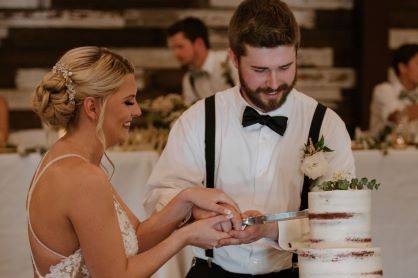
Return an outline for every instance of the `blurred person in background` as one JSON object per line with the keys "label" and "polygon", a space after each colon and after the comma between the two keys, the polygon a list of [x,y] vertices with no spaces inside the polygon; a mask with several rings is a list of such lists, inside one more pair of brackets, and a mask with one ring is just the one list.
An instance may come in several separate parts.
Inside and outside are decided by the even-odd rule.
{"label": "blurred person in background", "polygon": [[193,17],[188,17],[172,24],[168,30],[168,45],[177,60],[187,71],[183,77],[182,86],[183,94],[183,98],[186,104],[190,105],[200,99],[212,95],[216,92],[224,90],[233,87],[237,82],[238,77],[235,69],[229,59],[226,51],[217,51],[211,50],[207,26],[199,19]]}
{"label": "blurred person in background", "polygon": [[[149,277],[170,258],[188,244],[206,248],[219,246],[219,240],[231,237],[227,233],[215,230],[214,226],[230,220],[231,212],[219,204],[227,204],[236,208],[235,203],[220,190],[197,188],[183,190],[159,213],[141,223],[126,205],[110,182],[110,178],[100,164],[107,148],[121,143],[128,139],[132,118],[142,115],[136,99],[137,87],[132,64],[119,55],[104,48],[94,47],[80,47],[68,51],[46,75],[37,87],[33,99],[33,107],[44,123],[56,128],[65,128],[67,133],[52,146],[41,161],[34,175],[27,199],[28,232],[35,277]],[[180,228],[181,221],[190,213],[193,205],[221,214]]]}
{"label": "blurred person in background", "polygon": [[2,97],[0,95],[0,147],[4,146],[7,142],[8,138],[9,126],[9,111],[8,106],[6,100]]}
{"label": "blurred person in background", "polygon": [[387,126],[397,124],[404,118],[409,122],[414,121],[418,119],[418,44],[405,44],[394,51],[392,62],[392,68],[396,75],[388,81],[382,83],[375,86],[372,97],[370,123],[370,130],[372,134],[377,135]]}

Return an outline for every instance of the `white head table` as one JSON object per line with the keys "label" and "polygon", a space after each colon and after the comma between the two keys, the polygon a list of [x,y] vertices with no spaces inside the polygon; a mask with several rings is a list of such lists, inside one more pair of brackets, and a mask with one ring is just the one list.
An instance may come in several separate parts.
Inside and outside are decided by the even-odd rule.
{"label": "white head table", "polygon": [[[385,277],[409,278],[416,277],[416,271],[418,267],[418,238],[416,234],[418,230],[418,150],[391,151],[385,157],[380,151],[355,151],[355,158],[358,178],[364,176],[377,179],[382,184],[380,189],[373,193],[373,207],[372,211],[373,227],[373,245],[383,247],[383,261]],[[25,198],[31,178],[41,157],[36,153],[22,158],[16,154],[0,154],[0,161],[0,271],[0,277],[33,277],[31,263],[28,250],[26,223]],[[153,166],[158,158],[158,154],[153,152],[111,152],[110,156],[116,167],[112,182],[122,197],[135,214],[141,219],[146,218],[142,206],[146,181],[152,170]],[[190,265],[191,251],[187,248],[167,263],[154,277],[168,277],[173,278],[184,277]]]}

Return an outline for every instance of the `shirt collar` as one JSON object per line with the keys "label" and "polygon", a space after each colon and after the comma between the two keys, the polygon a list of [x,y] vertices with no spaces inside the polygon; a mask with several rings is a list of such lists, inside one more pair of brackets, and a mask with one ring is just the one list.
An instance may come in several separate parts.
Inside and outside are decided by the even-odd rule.
{"label": "shirt collar", "polygon": [[400,92],[406,89],[404,87],[402,84],[399,79],[396,75],[395,75],[391,77],[391,81],[395,89],[396,90]]}
{"label": "shirt collar", "polygon": [[210,74],[213,72],[215,61],[214,57],[214,53],[210,50],[208,50],[208,54],[202,66],[201,70]]}

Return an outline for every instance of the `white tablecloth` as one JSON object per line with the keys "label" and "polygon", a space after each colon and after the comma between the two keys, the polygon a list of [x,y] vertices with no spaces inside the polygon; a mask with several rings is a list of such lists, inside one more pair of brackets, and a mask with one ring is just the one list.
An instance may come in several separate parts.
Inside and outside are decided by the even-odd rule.
{"label": "white tablecloth", "polygon": [[418,151],[414,149],[413,150],[391,151],[385,156],[377,151],[361,151],[355,152],[355,158],[357,173],[358,177],[368,177],[375,178],[381,183],[381,187],[372,194],[372,227],[373,245],[382,247],[384,275],[387,278],[411,278],[418,277],[418,239],[417,235],[418,229]]}
{"label": "white tablecloth", "polygon": [[0,157],[0,203],[1,207],[0,212],[0,277],[33,277],[30,256],[28,252],[28,242],[26,228],[26,219],[25,204],[26,194],[28,187],[36,166],[40,159],[40,155],[32,155],[22,158],[14,154],[2,154]]}
{"label": "white tablecloth", "polygon": [[[380,189],[373,193],[373,208],[372,212],[374,245],[382,247],[385,278],[408,278],[417,277],[416,271],[418,267],[418,239],[416,235],[418,228],[418,150],[407,150],[405,151],[391,151],[386,157],[377,151],[359,151],[355,153],[357,176],[361,177],[365,176],[378,179],[382,185]],[[0,277],[32,277],[32,271],[28,249],[26,225],[25,199],[30,180],[37,164],[40,159],[40,155],[34,154],[22,158],[15,154],[1,154],[0,159],[0,268]],[[142,152],[120,153],[115,152],[110,154],[111,158],[117,167],[112,182],[133,212],[142,220],[145,216],[141,205],[144,197],[144,185],[158,157],[157,153],[149,152]],[[172,278],[183,277],[190,265],[191,253],[187,248],[166,264],[154,277],[162,278],[167,277]]]}

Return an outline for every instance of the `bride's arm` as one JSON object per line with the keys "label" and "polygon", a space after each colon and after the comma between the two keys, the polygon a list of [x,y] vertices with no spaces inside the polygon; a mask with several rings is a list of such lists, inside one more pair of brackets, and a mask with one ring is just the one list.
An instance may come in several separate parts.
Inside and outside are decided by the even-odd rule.
{"label": "bride's arm", "polygon": [[156,213],[146,220],[138,225],[137,232],[137,237],[141,240],[140,248],[141,252],[145,251],[154,246],[172,233],[187,216],[190,215],[193,205],[212,211],[214,217],[218,214],[230,214],[232,212],[219,204],[227,204],[238,210],[236,204],[223,192],[217,189],[209,189],[198,186],[189,188],[183,190],[178,194],[160,211]]}
{"label": "bride's arm", "polygon": [[[175,232],[154,247],[140,254],[127,258],[125,252],[122,238],[113,202],[113,198],[110,185],[105,174],[100,169],[91,167],[78,171],[79,177],[72,180],[73,188],[68,199],[68,217],[75,230],[87,266],[92,277],[149,277],[171,257],[188,244],[196,245],[205,248],[215,245],[221,238],[228,238],[229,234],[218,232],[212,228],[214,224],[227,220],[227,216],[220,216],[194,223]],[[141,237],[138,242],[141,246]]]}

